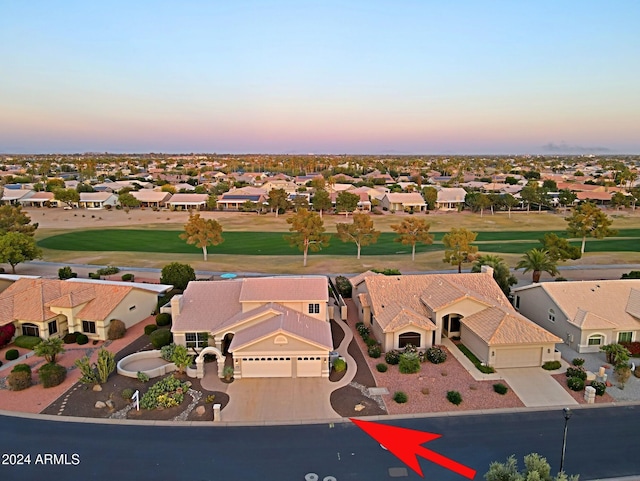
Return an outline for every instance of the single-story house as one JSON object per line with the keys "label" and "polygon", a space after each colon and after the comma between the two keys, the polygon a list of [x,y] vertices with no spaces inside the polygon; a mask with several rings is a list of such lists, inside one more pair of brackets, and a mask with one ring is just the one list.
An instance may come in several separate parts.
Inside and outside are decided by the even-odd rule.
{"label": "single-story house", "polygon": [[184,193],[177,193],[172,195],[170,199],[165,203],[171,210],[186,210],[193,209],[198,210],[202,209],[206,206],[208,199],[208,194]]}
{"label": "single-story house", "polygon": [[32,195],[27,197],[23,197],[17,201],[24,207],[47,207],[52,206],[56,207],[60,204],[55,198],[53,192],[39,191],[41,192],[36,192]]}
{"label": "single-story house", "polygon": [[[296,276],[235,279],[231,280],[190,282],[183,294],[172,298],[171,307],[174,342],[192,348],[200,353],[196,362],[208,353],[217,355],[219,375],[226,355],[231,355],[235,378],[278,377],[329,377],[329,353],[333,347],[328,312],[328,282],[325,276]],[[205,374],[199,366],[198,376]]]}
{"label": "single-story house", "polygon": [[263,188],[251,187],[242,187],[244,188],[233,189],[223,194],[218,198],[217,203],[218,208],[224,210],[239,210],[241,206],[247,202],[252,202],[258,205],[263,205],[267,203],[268,199],[267,191]]}
{"label": "single-story house", "polygon": [[421,194],[419,193],[386,193],[380,200],[382,208],[392,212],[409,210],[413,209],[414,212],[425,211],[427,206]]}
{"label": "single-story house", "polygon": [[462,188],[447,188],[443,187],[438,189],[436,203],[436,208],[442,210],[459,210],[463,207],[467,192]]}
{"label": "single-story house", "polygon": [[90,209],[102,209],[108,206],[115,207],[118,203],[118,197],[116,194],[109,192],[81,192],[80,195],[79,206]]}
{"label": "single-story house", "polygon": [[143,284],[123,282],[80,279],[59,280],[21,277],[0,293],[0,326],[12,323],[16,326],[16,335],[25,335],[38,336],[46,339],[50,337],[62,337],[68,332],[82,332],[92,339],[106,340],[110,320],[117,319],[123,321],[126,327],[130,327],[151,315],[156,310],[158,295],[172,289],[170,285]]}
{"label": "single-story house", "polygon": [[152,207],[161,208],[165,206],[167,201],[171,198],[171,194],[168,192],[159,191],[155,191],[148,189],[143,189],[138,191],[131,191],[130,194],[139,201],[142,207]]}
{"label": "single-story house", "polygon": [[30,189],[10,189],[5,186],[2,197],[0,201],[3,205],[11,204],[9,205],[19,205],[21,200],[26,200],[33,196],[36,192]]}
{"label": "single-story house", "polygon": [[515,307],[518,311],[549,331],[563,339],[566,344],[579,353],[598,352],[602,345],[625,341],[640,341],[640,280],[624,279],[617,280],[550,282],[537,283],[513,290]]}
{"label": "single-story house", "polygon": [[547,361],[556,359],[555,344],[561,342],[560,338],[542,328],[517,312],[494,280],[491,268],[486,268],[480,273],[407,275],[395,276],[367,275],[363,281],[358,278],[359,316],[385,351],[405,348],[408,343],[424,350],[439,343],[442,337],[458,337],[484,364],[498,368],[540,366]]}

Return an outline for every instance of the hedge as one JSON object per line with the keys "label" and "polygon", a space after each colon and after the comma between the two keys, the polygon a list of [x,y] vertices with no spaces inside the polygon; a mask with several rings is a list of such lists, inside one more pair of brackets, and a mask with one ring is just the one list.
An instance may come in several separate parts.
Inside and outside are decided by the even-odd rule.
{"label": "hedge", "polygon": [[162,327],[167,326],[171,324],[171,315],[167,313],[161,313],[156,316],[156,324],[158,327]]}
{"label": "hedge", "polygon": [[560,361],[546,361],[542,366],[543,369],[551,371],[552,370],[556,370],[561,368],[561,364]]}
{"label": "hedge", "polygon": [[14,344],[19,347],[31,350],[42,341],[42,338],[35,336],[20,335],[14,340]]}
{"label": "hedge", "polygon": [[38,371],[39,377],[42,384],[44,388],[48,388],[56,386],[60,384],[65,380],[67,372],[65,367],[55,363],[47,363],[41,367]]}
{"label": "hedge", "polygon": [[6,351],[5,355],[5,359],[8,361],[12,361],[18,359],[19,355],[19,351],[16,349],[10,349]]}
{"label": "hedge", "polygon": [[150,334],[150,340],[155,349],[159,349],[163,347],[172,343],[172,339],[173,337],[171,331],[167,329],[157,329]]}
{"label": "hedge", "polygon": [[145,335],[150,335],[150,334],[158,329],[158,326],[154,324],[149,324],[144,327],[144,331]]}

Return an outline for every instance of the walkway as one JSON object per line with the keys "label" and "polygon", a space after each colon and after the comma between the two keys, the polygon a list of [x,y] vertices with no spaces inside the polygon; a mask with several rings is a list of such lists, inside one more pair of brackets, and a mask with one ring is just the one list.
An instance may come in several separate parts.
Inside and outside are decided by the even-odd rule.
{"label": "walkway", "polygon": [[226,384],[217,379],[215,369],[211,368],[206,369],[202,384],[203,388],[210,390],[226,391],[230,399],[229,403],[221,413],[222,422],[234,422],[255,424],[275,422],[304,422],[342,418],[333,409],[330,402],[330,396],[333,391],[349,384],[354,378],[357,368],[355,360],[346,352],[354,334],[342,320],[336,320],[337,324],[343,329],[345,336],[336,350],[345,360],[348,367],[345,376],[337,382],[332,382],[325,378],[249,378],[236,380],[230,384]]}
{"label": "walkway", "polygon": [[526,407],[552,407],[556,406],[561,407],[577,405],[577,401],[546,371],[539,367],[530,367],[526,368],[518,368],[500,369],[499,373],[503,379],[507,382]]}

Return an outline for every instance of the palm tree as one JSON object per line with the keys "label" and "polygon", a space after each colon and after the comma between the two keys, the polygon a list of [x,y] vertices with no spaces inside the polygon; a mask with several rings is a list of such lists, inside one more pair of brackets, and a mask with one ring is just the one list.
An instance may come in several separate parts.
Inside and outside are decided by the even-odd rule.
{"label": "palm tree", "polygon": [[496,255],[487,254],[478,257],[472,267],[471,272],[478,273],[482,271],[482,266],[490,266],[493,270],[493,278],[507,297],[510,295],[510,287],[518,282],[516,278],[511,273],[509,267],[502,258]]}
{"label": "palm tree", "polygon": [[558,274],[556,261],[551,258],[547,250],[534,248],[525,253],[516,266],[516,269],[524,269],[523,274],[533,270],[533,275],[532,279],[534,283],[538,283],[540,281],[541,273],[546,272],[553,276]]}

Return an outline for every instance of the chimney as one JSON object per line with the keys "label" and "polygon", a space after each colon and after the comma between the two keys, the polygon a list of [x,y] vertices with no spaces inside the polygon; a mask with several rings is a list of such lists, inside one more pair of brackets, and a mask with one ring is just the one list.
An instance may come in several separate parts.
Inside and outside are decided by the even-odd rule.
{"label": "chimney", "polygon": [[490,266],[485,265],[481,266],[481,271],[482,273],[486,273],[492,276],[493,278],[493,274],[494,270],[491,266]]}
{"label": "chimney", "polygon": [[175,319],[179,316],[182,302],[182,295],[176,295],[171,298],[171,310],[172,318]]}

